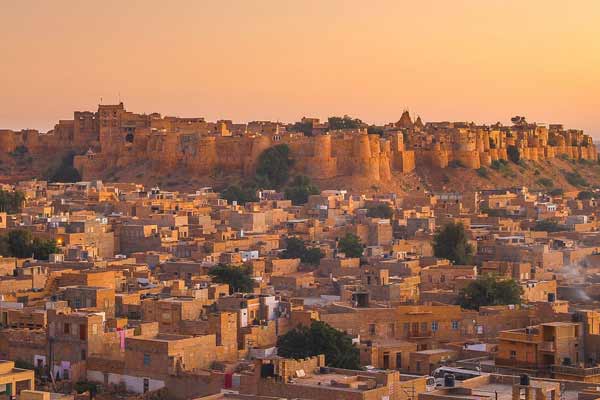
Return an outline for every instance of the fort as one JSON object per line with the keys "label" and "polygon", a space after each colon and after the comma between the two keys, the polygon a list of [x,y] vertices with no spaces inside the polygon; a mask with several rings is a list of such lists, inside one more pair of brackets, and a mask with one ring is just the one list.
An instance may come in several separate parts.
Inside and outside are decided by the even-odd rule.
{"label": "fort", "polygon": [[157,173],[180,168],[190,175],[210,176],[216,172],[252,176],[259,157],[265,149],[278,144],[288,144],[296,171],[317,178],[332,178],[341,177],[364,178],[374,182],[389,181],[394,173],[409,173],[421,164],[444,168],[455,165],[474,169],[490,165],[497,160],[509,160],[509,148],[518,153],[520,159],[536,161],[561,157],[576,159],[597,160],[597,151],[591,137],[580,130],[566,129],[561,125],[540,125],[519,120],[511,126],[497,124],[489,126],[463,122],[437,122],[423,123],[419,117],[414,122],[408,112],[404,111],[397,122],[386,124],[376,133],[370,133],[366,123],[352,128],[338,129],[316,119],[303,118],[301,123],[310,128],[302,132],[294,129],[294,125],[277,122],[257,121],[241,124],[226,120],[208,122],[203,118],[185,118],[162,116],[157,113],[139,114],[128,112],[122,103],[115,105],[99,105],[96,112],[76,111],[72,120],[60,120],[50,132],[42,133],[35,130],[0,130],[0,147],[7,153],[26,150],[33,157],[40,154],[61,154],[69,151],[75,153],[74,164],[84,179],[101,178],[109,167],[127,168],[142,161],[148,163],[150,170]]}

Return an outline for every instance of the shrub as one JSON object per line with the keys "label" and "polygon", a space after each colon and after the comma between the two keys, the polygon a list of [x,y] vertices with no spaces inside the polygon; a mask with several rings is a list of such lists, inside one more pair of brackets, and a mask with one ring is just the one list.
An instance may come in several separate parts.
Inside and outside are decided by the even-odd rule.
{"label": "shrub", "polygon": [[382,203],[384,204],[378,204],[374,206],[368,208],[367,215],[368,217],[375,218],[390,219],[393,215],[394,212],[390,205],[386,203]]}
{"label": "shrub", "polygon": [[466,166],[459,160],[453,160],[448,163],[448,165],[449,167],[454,168],[463,168]]}
{"label": "shrub", "polygon": [[520,159],[520,151],[518,147],[514,145],[509,145],[507,148],[507,153],[508,157],[512,162],[516,164],[519,163]]}
{"label": "shrub", "polygon": [[536,180],[536,182],[537,184],[544,187],[545,188],[550,188],[553,186],[554,182],[549,178],[540,178]]}
{"label": "shrub", "polygon": [[578,172],[574,171],[572,172],[565,172],[565,177],[568,183],[573,186],[582,186],[586,187],[590,185],[589,184]]}
{"label": "shrub", "polygon": [[489,174],[488,169],[482,166],[476,170],[477,175],[483,178],[489,178]]}

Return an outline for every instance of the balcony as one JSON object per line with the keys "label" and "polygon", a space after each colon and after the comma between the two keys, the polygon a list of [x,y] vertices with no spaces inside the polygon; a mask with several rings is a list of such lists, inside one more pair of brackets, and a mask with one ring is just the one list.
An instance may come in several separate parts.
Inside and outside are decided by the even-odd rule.
{"label": "balcony", "polygon": [[548,341],[544,341],[540,343],[539,342],[538,349],[539,351],[546,352],[554,352],[556,351],[556,347],[554,343],[555,342]]}
{"label": "balcony", "polygon": [[433,336],[433,332],[431,330],[427,330],[425,331],[410,331],[408,334],[408,338],[415,339],[430,338]]}

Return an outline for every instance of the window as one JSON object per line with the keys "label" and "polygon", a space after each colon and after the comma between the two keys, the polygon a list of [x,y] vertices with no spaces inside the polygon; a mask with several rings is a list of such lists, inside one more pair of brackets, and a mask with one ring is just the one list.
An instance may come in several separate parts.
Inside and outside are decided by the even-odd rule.
{"label": "window", "polygon": [[431,326],[431,328],[432,332],[436,332],[438,329],[438,321],[432,321]]}
{"label": "window", "polygon": [[74,299],[74,308],[79,309],[77,308],[81,308],[81,300],[79,298],[75,298],[77,299]]}
{"label": "window", "polygon": [[369,324],[369,333],[370,335],[374,335],[375,334],[375,330],[376,330],[375,324]]}
{"label": "window", "polygon": [[143,393],[145,393],[149,391],[149,380],[148,378],[144,378],[143,381]]}
{"label": "window", "polygon": [[408,335],[410,330],[410,323],[404,323],[403,326],[403,330],[405,335]]}
{"label": "window", "polygon": [[81,360],[86,360],[86,352],[85,350],[81,350]]}
{"label": "window", "polygon": [[149,366],[151,361],[151,358],[149,354],[144,354],[143,357],[143,363],[145,366]]}
{"label": "window", "polygon": [[510,352],[510,359],[516,359],[516,351],[512,350]]}
{"label": "window", "polygon": [[68,323],[64,323],[63,332],[65,334],[70,334],[70,324]]}
{"label": "window", "polygon": [[458,330],[459,328],[459,321],[456,320],[452,320],[452,329],[454,330]]}

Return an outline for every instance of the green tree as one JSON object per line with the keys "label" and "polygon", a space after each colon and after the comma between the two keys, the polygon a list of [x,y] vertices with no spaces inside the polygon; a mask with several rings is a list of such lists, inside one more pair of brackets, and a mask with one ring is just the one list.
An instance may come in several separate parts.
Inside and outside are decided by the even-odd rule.
{"label": "green tree", "polygon": [[50,182],[78,182],[81,180],[81,176],[78,170],[74,166],[73,162],[75,154],[74,152],[68,152],[61,160],[61,162],[52,172],[49,177]]}
{"label": "green tree", "polygon": [[352,342],[352,338],[346,334],[337,330],[326,323],[321,321],[312,321],[310,327],[300,326],[279,337],[277,342],[278,354],[283,357],[298,359],[324,354],[326,365],[333,367],[356,370],[362,369],[360,363],[360,355],[359,351]]}
{"label": "green tree", "polygon": [[508,146],[507,147],[507,153],[508,157],[512,162],[516,164],[519,163],[520,159],[520,151],[518,147],[514,145],[510,145]]}
{"label": "green tree", "polygon": [[55,254],[59,252],[56,242],[53,240],[43,240],[38,238],[34,238],[32,242],[32,251],[35,259],[40,260],[49,260],[50,254]]}
{"label": "green tree", "polygon": [[51,239],[46,240],[33,237],[30,231],[20,229],[10,231],[6,238],[2,238],[0,245],[0,253],[4,255],[20,258],[24,258],[33,257],[39,260],[48,260],[50,254],[54,254],[60,252],[55,241]]}
{"label": "green tree", "polygon": [[292,182],[285,190],[285,195],[286,199],[291,200],[294,205],[300,205],[304,204],[308,202],[308,197],[311,195],[320,194],[319,188],[313,185],[308,177],[303,175],[299,175],[294,178]]}
{"label": "green tree", "polygon": [[242,187],[235,185],[230,185],[221,193],[221,197],[225,199],[230,203],[236,200],[238,204],[243,205],[249,202],[253,202],[258,201],[256,194],[256,187],[251,185],[246,185]]}
{"label": "green tree", "polygon": [[355,129],[363,127],[365,124],[359,119],[355,119],[347,115],[343,116],[345,117],[341,117],[333,116],[328,118],[329,130],[349,129]]}
{"label": "green tree", "polygon": [[468,241],[466,232],[461,222],[456,224],[451,222],[443,227],[433,238],[433,243],[434,253],[436,257],[450,259],[453,263],[463,265],[472,263],[473,248]]}
{"label": "green tree", "polygon": [[483,306],[515,304],[520,304],[521,300],[520,296],[522,291],[521,287],[513,279],[501,280],[491,275],[487,275],[478,278],[459,292],[458,303],[462,307],[468,309],[473,309],[477,310]]}
{"label": "green tree", "polygon": [[0,190],[0,212],[5,212],[9,214],[15,214],[21,212],[22,206],[25,200],[25,197],[23,193],[19,191],[14,191],[12,192],[8,191]]}
{"label": "green tree", "polygon": [[304,121],[306,122],[299,121],[288,127],[288,130],[294,132],[301,132],[306,136],[312,136],[312,133],[313,125],[311,121]]}
{"label": "green tree", "polygon": [[31,232],[27,230],[13,230],[8,233],[7,240],[11,255],[18,258],[25,258],[33,256],[33,241],[32,237]]}
{"label": "green tree", "polygon": [[579,200],[589,200],[595,197],[594,193],[590,191],[582,191],[578,193],[577,198]]}
{"label": "green tree", "polygon": [[546,220],[541,220],[537,221],[533,227],[534,232],[535,231],[556,232],[557,232],[566,230],[557,222],[557,221],[549,219],[544,219]]}
{"label": "green tree", "polygon": [[384,128],[382,126],[370,125],[369,125],[367,129],[367,133],[370,134],[376,134],[380,136],[383,136],[384,132]]}
{"label": "green tree", "polygon": [[356,258],[361,257],[364,249],[359,237],[351,233],[347,233],[344,237],[339,240],[337,248],[347,256],[345,257]]}
{"label": "green tree", "polygon": [[293,258],[299,258],[303,263],[308,264],[315,265],[319,265],[321,259],[324,255],[319,248],[308,248],[305,243],[305,242],[298,238],[292,237],[286,239],[286,249],[282,253],[282,258],[290,259]]}
{"label": "green tree", "polygon": [[259,157],[258,164],[256,171],[256,180],[258,184],[266,188],[273,189],[278,189],[287,183],[289,176],[289,171],[294,162],[290,157],[290,148],[285,144],[281,144],[276,146],[269,148],[262,152]]}
{"label": "green tree", "polygon": [[394,212],[390,205],[386,203],[382,203],[371,207],[368,207],[367,212],[367,216],[373,218],[389,219],[392,218]]}
{"label": "green tree", "polygon": [[230,265],[219,264],[211,269],[209,273],[215,283],[225,283],[229,285],[231,293],[238,292],[248,293],[253,291],[254,281],[251,276],[249,268],[244,266],[239,267]]}

